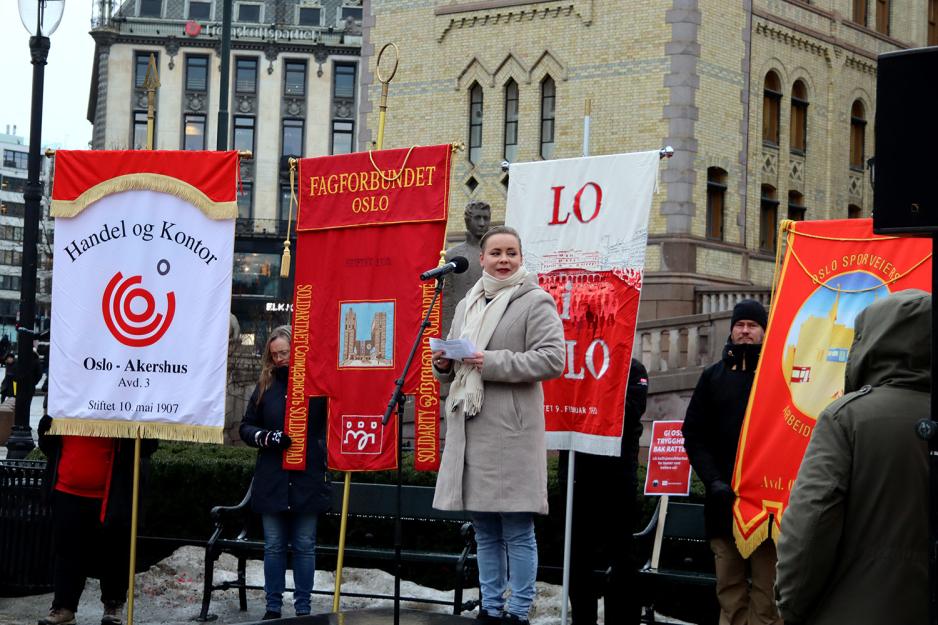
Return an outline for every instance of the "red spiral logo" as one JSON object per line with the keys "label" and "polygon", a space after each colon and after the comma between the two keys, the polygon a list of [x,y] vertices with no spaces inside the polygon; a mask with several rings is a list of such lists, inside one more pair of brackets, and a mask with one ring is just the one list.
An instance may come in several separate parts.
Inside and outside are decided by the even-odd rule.
{"label": "red spiral logo", "polygon": [[[175,310],[175,300],[174,291],[166,294],[166,313],[155,313],[155,299],[148,290],[138,285],[143,281],[141,276],[132,276],[125,279],[119,271],[110,280],[104,292],[102,303],[103,318],[112,335],[122,344],[132,347],[144,347],[156,343],[165,333],[171,324]],[[130,306],[135,299],[143,299],[146,308],[140,313],[135,313]]]}

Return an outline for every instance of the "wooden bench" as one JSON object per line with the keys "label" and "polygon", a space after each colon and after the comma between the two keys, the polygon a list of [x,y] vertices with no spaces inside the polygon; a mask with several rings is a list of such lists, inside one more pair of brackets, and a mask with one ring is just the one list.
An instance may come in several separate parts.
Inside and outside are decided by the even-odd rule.
{"label": "wooden bench", "polygon": [[[198,621],[215,619],[209,612],[212,592],[237,588],[239,594],[240,610],[247,611],[246,590],[263,588],[246,584],[246,560],[263,558],[263,540],[258,530],[257,518],[250,510],[251,486],[236,506],[215,506],[210,513],[216,527],[206,545],[203,602]],[[402,549],[401,562],[419,564],[428,563],[452,566],[454,594],[452,603],[453,615],[476,607],[477,601],[463,602],[463,590],[469,575],[468,566],[475,562],[473,533],[468,513],[440,511],[432,508],[433,488],[420,486],[404,486],[402,493],[402,513],[405,541],[414,529],[426,523],[443,523],[453,526],[453,551],[427,551],[416,549]],[[352,483],[350,492],[349,519],[362,519],[364,523],[393,521],[396,513],[396,485]],[[393,562],[395,557],[393,543],[380,547],[349,544],[347,539],[344,555],[346,566],[351,560],[367,566],[377,561]],[[237,579],[214,583],[214,563],[223,552],[237,557]],[[317,565],[321,556],[335,556],[338,550],[336,544],[329,544],[327,540],[337,540],[337,536],[326,536],[320,529],[316,545]],[[342,487],[337,483],[333,489],[332,511],[327,515],[338,517],[342,507]],[[341,596],[392,599],[393,595],[343,592]],[[401,600],[406,601],[450,605],[448,601],[402,596]],[[334,589],[314,589],[313,593],[332,595]]]}
{"label": "wooden bench", "polygon": [[703,625],[715,624],[718,620],[719,608],[716,600],[714,559],[705,530],[704,505],[696,503],[677,502],[662,496],[649,524],[636,538],[652,545],[650,557],[639,573],[644,611],[643,622],[655,623],[655,612]]}

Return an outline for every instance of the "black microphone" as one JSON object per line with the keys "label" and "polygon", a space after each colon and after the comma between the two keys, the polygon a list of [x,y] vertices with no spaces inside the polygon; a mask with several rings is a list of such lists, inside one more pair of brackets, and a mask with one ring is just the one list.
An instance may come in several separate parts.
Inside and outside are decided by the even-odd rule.
{"label": "black microphone", "polygon": [[420,280],[428,280],[438,278],[450,273],[463,273],[469,268],[469,262],[465,257],[457,256],[445,264],[422,273],[419,277]]}

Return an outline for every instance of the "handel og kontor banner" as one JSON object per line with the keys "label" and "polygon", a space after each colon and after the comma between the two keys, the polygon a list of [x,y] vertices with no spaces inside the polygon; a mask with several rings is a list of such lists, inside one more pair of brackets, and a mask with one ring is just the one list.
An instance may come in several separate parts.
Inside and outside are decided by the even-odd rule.
{"label": "handel og kontor banner", "polygon": [[55,218],[48,413],[54,418],[53,433],[89,436],[140,437],[223,443],[227,354],[238,161],[237,152],[107,151],[61,151],[57,151],[51,213]]}
{"label": "handel og kontor banner", "polygon": [[738,446],[733,485],[738,496],[734,505],[734,534],[739,549],[745,558],[770,535],[777,539],[796,475],[820,412],[844,393],[845,369],[854,337],[854,319],[867,305],[896,291],[913,288],[931,291],[931,239],[873,235],[871,219],[848,220],[783,222],[780,229],[788,245],[772,301],[769,323]]}
{"label": "handel og kontor banner", "polygon": [[511,164],[506,223],[521,233],[525,267],[539,275],[540,285],[555,298],[563,323],[566,342],[566,367],[561,377],[544,383],[547,448],[573,450],[592,454],[618,456],[621,452],[625,397],[644,268],[649,213],[657,176],[659,151]]}

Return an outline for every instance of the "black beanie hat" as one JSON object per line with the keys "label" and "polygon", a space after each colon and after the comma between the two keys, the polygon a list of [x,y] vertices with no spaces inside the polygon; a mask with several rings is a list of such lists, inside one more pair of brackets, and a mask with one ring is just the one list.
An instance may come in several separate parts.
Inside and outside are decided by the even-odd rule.
{"label": "black beanie hat", "polygon": [[767,325],[767,314],[765,309],[761,303],[752,299],[745,299],[738,302],[734,307],[730,327],[732,328],[739,320],[748,320],[753,321],[760,325],[764,330]]}

